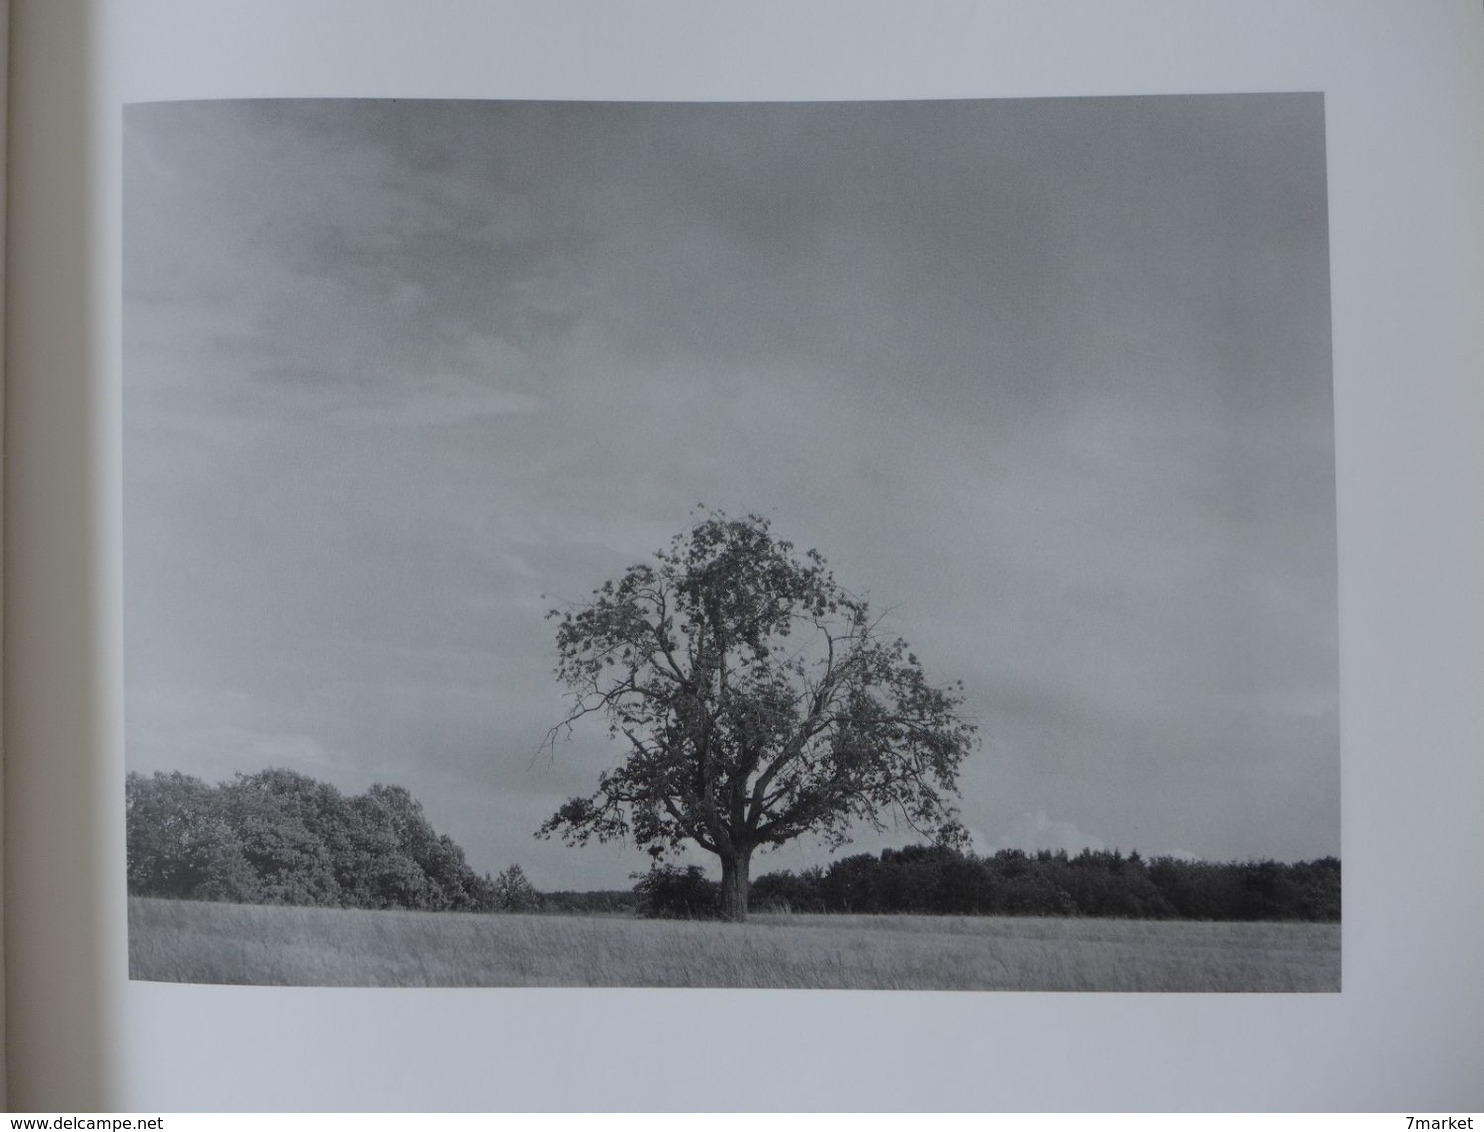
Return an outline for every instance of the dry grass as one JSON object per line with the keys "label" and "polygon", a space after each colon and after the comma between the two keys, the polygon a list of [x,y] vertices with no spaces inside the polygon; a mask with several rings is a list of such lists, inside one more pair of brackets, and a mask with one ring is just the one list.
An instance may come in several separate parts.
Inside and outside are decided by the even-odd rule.
{"label": "dry grass", "polygon": [[1257,924],[978,917],[761,915],[742,925],[586,916],[393,912],[210,904],[133,898],[129,901],[130,977],[144,980],[271,985],[468,987],[485,986],[806,988],[1056,991],[1339,991],[1340,929],[1332,924]]}

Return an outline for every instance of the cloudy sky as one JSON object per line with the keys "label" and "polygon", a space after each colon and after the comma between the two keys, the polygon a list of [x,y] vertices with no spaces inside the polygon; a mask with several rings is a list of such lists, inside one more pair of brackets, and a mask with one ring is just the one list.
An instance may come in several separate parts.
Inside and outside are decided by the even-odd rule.
{"label": "cloudy sky", "polygon": [[[1322,100],[1317,95],[793,105],[384,102],[235,102],[134,105],[125,112],[124,306],[126,719],[131,770],[181,769],[208,779],[284,765],[358,793],[377,780],[407,785],[482,872],[519,862],[542,888],[621,886],[646,858],[623,847],[574,849],[532,838],[538,824],[617,755],[596,726],[540,756],[542,736],[564,712],[548,608],[577,601],[692,523],[696,506],[770,515],[780,536],[824,552],[842,583],[873,601],[940,681],[962,680],[985,743],[964,768],[962,812],[980,847],[1117,847],[1224,859],[1340,852],[1334,489]],[[807,843],[755,861],[754,873],[825,860]]]}

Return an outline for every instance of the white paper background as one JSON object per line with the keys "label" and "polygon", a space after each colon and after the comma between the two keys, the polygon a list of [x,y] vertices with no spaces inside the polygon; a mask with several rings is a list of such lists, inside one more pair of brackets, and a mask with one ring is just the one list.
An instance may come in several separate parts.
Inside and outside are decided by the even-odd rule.
{"label": "white paper background", "polygon": [[[434,3],[183,0],[110,4],[90,24],[80,4],[17,3],[14,208],[7,497],[7,842],[12,1101],[27,1107],[155,1110],[636,1108],[1269,1109],[1460,1110],[1484,1105],[1484,985],[1476,960],[1484,939],[1484,759],[1480,494],[1484,457],[1484,12],[1475,0],[1318,3],[1059,2],[989,3]],[[1345,899],[1343,993],[1337,996],[1163,996],[829,992],[257,989],[131,984],[125,979],[118,620],[118,107],[121,101],[259,96],[713,99],[1025,96],[1323,90],[1327,105],[1339,493]],[[99,82],[82,84],[79,48],[90,28]],[[89,127],[98,133],[91,161],[74,142]]]}

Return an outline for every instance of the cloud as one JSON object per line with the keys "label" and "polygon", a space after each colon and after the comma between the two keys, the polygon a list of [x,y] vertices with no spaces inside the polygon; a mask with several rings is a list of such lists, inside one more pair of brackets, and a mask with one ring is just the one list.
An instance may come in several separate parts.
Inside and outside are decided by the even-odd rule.
{"label": "cloud", "polygon": [[991,852],[1003,849],[1020,849],[1030,852],[1043,850],[1064,851],[1072,855],[1084,849],[1102,851],[1107,847],[1101,839],[1084,834],[1072,822],[1049,819],[1043,809],[1034,813],[1023,813],[1001,830],[999,838],[991,848]]}

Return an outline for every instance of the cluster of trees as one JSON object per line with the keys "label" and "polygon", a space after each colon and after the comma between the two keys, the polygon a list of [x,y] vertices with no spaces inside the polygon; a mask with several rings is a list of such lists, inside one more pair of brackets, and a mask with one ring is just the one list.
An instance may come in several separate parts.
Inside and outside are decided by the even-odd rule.
{"label": "cluster of trees", "polygon": [[[270,769],[214,786],[182,773],[129,774],[126,785],[128,889],[134,895],[238,902],[432,910],[632,914],[669,918],[706,918],[729,915],[725,889],[698,868],[659,863],[639,877],[632,892],[539,892],[516,864],[492,878],[474,873],[459,846],[433,829],[418,802],[403,787],[378,785],[354,797],[292,770]],[[1215,863],[1087,851],[1076,854],[1007,850],[985,857],[940,844],[848,856],[824,867],[770,873],[751,881],[750,903],[757,910],[832,913],[1003,914],[1172,919],[1339,921],[1341,864],[1333,858],[1289,864],[1271,861]]]}
{"label": "cluster of trees", "polygon": [[[1334,858],[1289,864],[1270,861],[1217,863],[1160,858],[1148,861],[1134,853],[1084,851],[1078,854],[1006,850],[984,858],[948,847],[922,845],[844,858],[825,868],[770,873],[753,880],[751,902],[755,910],[834,913],[986,914],[1248,921],[1262,920],[1333,921],[1340,920],[1340,862]],[[721,912],[719,888],[696,867],[660,866],[641,878],[635,890],[640,914],[658,917],[704,918]]]}
{"label": "cluster of trees", "polygon": [[362,795],[346,796],[332,786],[289,770],[269,769],[214,786],[183,773],[128,774],[126,785],[127,875],[131,895],[250,903],[473,911],[498,909],[506,898],[523,902],[535,894],[523,878],[501,874],[500,883],[472,872],[459,845],[433,829],[419,804],[404,787],[375,785]]}

